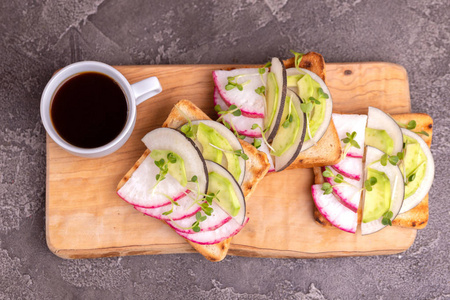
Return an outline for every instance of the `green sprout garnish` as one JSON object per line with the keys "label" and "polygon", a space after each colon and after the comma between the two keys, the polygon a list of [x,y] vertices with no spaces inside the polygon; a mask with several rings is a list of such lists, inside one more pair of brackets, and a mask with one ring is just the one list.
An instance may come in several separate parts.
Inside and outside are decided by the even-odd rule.
{"label": "green sprout garnish", "polygon": [[[402,152],[398,152],[396,156],[390,156],[387,154],[382,155],[382,156],[379,161],[380,161],[381,165],[386,166],[388,161],[391,165],[392,165],[396,166],[400,160],[402,160],[404,156],[404,153]],[[376,160],[374,163],[377,162]]]}
{"label": "green sprout garnish", "polygon": [[323,183],[321,190],[325,192],[324,193],[325,195],[330,194],[334,191],[333,190],[332,187],[330,183],[326,182],[327,183]]}
{"label": "green sprout garnish", "polygon": [[265,85],[261,86],[256,89],[255,90],[256,93],[260,95],[265,95],[265,86],[263,86]]}
{"label": "green sprout garnish", "polygon": [[322,174],[324,178],[332,178],[336,184],[345,184],[351,186],[355,188],[359,188],[352,184],[346,181],[345,181],[344,177],[340,174],[334,175],[334,174],[329,167],[326,167]]}
{"label": "green sprout garnish", "polygon": [[299,71],[301,71],[299,67],[300,61],[301,63],[302,58],[304,55],[304,53],[295,52],[294,50],[290,50],[290,52],[294,54],[295,58],[294,56],[294,62],[295,68]]}
{"label": "green sprout garnish", "polygon": [[230,105],[230,107],[226,110],[225,111],[221,109],[220,105],[216,105],[214,108],[215,110],[220,116],[216,121],[221,123],[229,129],[232,130],[236,137],[240,138],[241,139],[245,139],[245,136],[239,134],[231,120],[225,121],[224,118],[225,115],[230,114],[237,117],[242,115],[242,110],[241,112],[240,108],[235,105]]}
{"label": "green sprout garnish", "polygon": [[[319,104],[321,104],[321,101],[311,96],[309,99],[301,99],[302,103],[300,104],[301,110],[305,113],[306,117],[307,127],[307,132],[310,139],[312,139],[312,135],[310,129],[309,122],[311,118],[311,114],[314,108],[314,105]],[[324,99],[324,100],[329,98],[328,94],[325,93],[322,88],[318,88],[317,92],[319,96],[319,99]]]}
{"label": "green sprout garnish", "polygon": [[237,156],[243,158],[244,160],[248,160],[249,158],[247,154],[240,149],[231,151],[226,150],[216,146],[216,145],[209,143],[209,145],[225,153],[232,153]]}
{"label": "green sprout garnish", "polygon": [[251,129],[253,130],[258,128],[260,130],[262,137],[262,138],[264,142],[268,147],[270,149],[273,151],[275,151],[270,145],[265,137],[265,130],[262,129],[259,125],[255,123],[255,124],[252,125]]}
{"label": "green sprout garnish", "polygon": [[254,142],[253,140],[252,144],[257,150],[261,145],[261,143],[262,143],[260,139],[258,139],[254,138]]}
{"label": "green sprout garnish", "polygon": [[372,186],[374,186],[377,182],[377,178],[375,177],[371,177],[371,178],[365,181],[364,183],[364,187],[368,192],[372,191]]}
{"label": "green sprout garnish", "polygon": [[288,128],[289,126],[293,121],[293,115],[291,113],[291,108],[292,104],[290,101],[288,105],[289,107],[288,113],[285,120],[282,124],[283,128]]}
{"label": "green sprout garnish", "polygon": [[380,222],[384,225],[387,225],[392,226],[392,222],[391,219],[393,216],[393,212],[389,210],[390,211],[385,212],[383,215],[382,221]]}
{"label": "green sprout garnish", "polygon": [[430,135],[425,131],[424,130],[420,131],[413,131],[413,129],[415,129],[417,125],[416,121],[414,120],[410,120],[406,125],[405,123],[397,122],[397,123],[400,127],[405,128],[412,131],[412,132],[423,135],[428,136]]}
{"label": "green sprout garnish", "polygon": [[358,149],[360,149],[360,146],[355,139],[355,138],[357,134],[354,130],[351,134],[349,132],[345,132],[347,137],[343,139],[341,139],[346,146],[345,145],[344,152],[344,157],[345,157],[352,146]]}
{"label": "green sprout garnish", "polygon": [[270,61],[268,62],[262,67],[258,69],[259,74],[262,75],[266,72],[266,68],[267,68],[271,67],[271,63]]}

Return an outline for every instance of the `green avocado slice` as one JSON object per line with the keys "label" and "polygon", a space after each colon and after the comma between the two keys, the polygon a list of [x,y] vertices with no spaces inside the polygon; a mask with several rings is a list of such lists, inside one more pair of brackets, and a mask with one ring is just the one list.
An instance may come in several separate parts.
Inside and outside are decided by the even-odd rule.
{"label": "green avocado slice", "polygon": [[375,177],[377,179],[377,183],[373,186],[371,191],[366,191],[365,196],[363,214],[363,218],[362,220],[365,224],[378,219],[390,209],[391,199],[391,190],[390,181],[387,175],[383,172],[370,168],[368,168],[367,178]]}
{"label": "green avocado slice", "polygon": [[[169,161],[168,166],[168,173],[173,177],[183,186],[187,186],[187,179],[184,161],[179,155],[171,151],[165,150],[151,150],[150,157],[157,161],[164,159],[166,162]],[[172,162],[168,159],[169,154],[174,162]]]}
{"label": "green avocado slice", "polygon": [[210,172],[209,175],[208,193],[215,193],[220,201],[216,202],[216,203],[229,214],[234,217],[238,214],[241,207],[237,196],[232,184],[228,179],[221,175],[215,172]]}

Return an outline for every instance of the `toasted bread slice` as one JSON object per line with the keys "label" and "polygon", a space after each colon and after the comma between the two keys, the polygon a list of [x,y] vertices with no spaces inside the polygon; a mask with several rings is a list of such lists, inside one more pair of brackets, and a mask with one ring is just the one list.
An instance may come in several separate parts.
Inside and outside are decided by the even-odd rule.
{"label": "toasted bread slice", "polygon": [[[429,199],[428,194],[417,206],[410,210],[404,213],[398,215],[393,221],[393,226],[407,227],[411,228],[422,229],[426,227],[428,221],[429,215],[429,205],[428,203]],[[423,113],[411,113],[409,114],[402,114],[392,115],[393,118],[398,122],[406,124],[411,120],[415,120],[417,125],[414,131],[420,132],[423,131],[427,132],[429,136],[424,135],[420,135],[429,147],[431,147],[432,135],[433,122],[432,118],[428,115]]]}
{"label": "toasted bread slice", "polygon": [[[428,194],[417,206],[409,211],[398,215],[392,222],[393,226],[405,227],[409,228],[422,229],[427,225],[429,213],[429,208],[428,203],[429,199]],[[429,147],[431,146],[432,136],[433,120],[429,115],[421,113],[411,113],[407,114],[399,114],[391,116],[397,121],[406,124],[411,120],[415,120],[417,125],[414,131],[423,131],[427,132],[429,136],[424,135],[420,135]],[[333,225],[325,219],[315,206],[314,207],[313,215],[316,222],[326,227],[332,227]],[[320,184],[324,182],[323,176],[320,168],[316,167],[313,169],[315,177],[314,178],[315,184]],[[358,222],[361,223],[361,216],[362,212],[360,207],[358,211]]]}
{"label": "toasted bread slice", "polygon": [[[297,158],[287,169],[304,168],[310,168],[320,166],[334,165],[340,161],[342,152],[340,140],[334,125],[333,120],[331,120],[329,127],[322,138],[318,142],[316,145],[303,152],[301,152]],[[312,71],[325,81],[325,62],[323,56],[315,52],[309,52],[303,56],[298,67]],[[290,68],[295,67],[294,58],[291,58],[284,61],[285,68]]]}
{"label": "toasted bread slice", "polygon": [[[246,164],[246,167],[244,180],[242,187],[243,192],[247,200],[255,189],[258,183],[266,174],[270,167],[268,160],[265,154],[261,152],[245,141],[240,141],[245,153],[248,155],[249,159]],[[197,120],[210,120],[210,118],[200,109],[191,102],[187,100],[182,100],[176,104],[163,124],[163,127],[177,128],[186,123],[186,116],[192,121]],[[219,243],[211,245],[201,245],[188,241],[197,251],[211,261],[220,261],[226,257],[232,238],[229,238]],[[147,149],[130,170],[126,174],[119,183],[117,187],[117,190],[121,188],[131,176],[133,173],[150,153],[151,152]]]}

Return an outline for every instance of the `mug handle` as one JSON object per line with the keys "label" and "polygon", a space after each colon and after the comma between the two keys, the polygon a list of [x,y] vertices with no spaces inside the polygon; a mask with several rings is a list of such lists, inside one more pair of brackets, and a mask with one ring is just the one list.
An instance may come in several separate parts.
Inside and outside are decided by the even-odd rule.
{"label": "mug handle", "polygon": [[136,105],[138,105],[148,99],[158,94],[162,91],[162,88],[159,81],[156,77],[150,77],[138,82],[131,85],[136,101]]}

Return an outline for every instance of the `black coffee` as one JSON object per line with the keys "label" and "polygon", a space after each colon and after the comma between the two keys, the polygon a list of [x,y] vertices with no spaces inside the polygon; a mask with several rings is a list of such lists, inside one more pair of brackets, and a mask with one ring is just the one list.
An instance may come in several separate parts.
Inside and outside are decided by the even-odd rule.
{"label": "black coffee", "polygon": [[127,119],[128,110],[126,98],[120,86],[111,78],[103,74],[95,72],[85,72],[77,75],[64,82],[55,94],[51,104],[50,113],[52,122],[58,134],[66,141],[75,146],[83,148],[96,148],[107,144],[117,137],[124,127]]}

